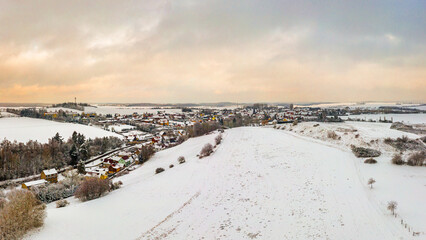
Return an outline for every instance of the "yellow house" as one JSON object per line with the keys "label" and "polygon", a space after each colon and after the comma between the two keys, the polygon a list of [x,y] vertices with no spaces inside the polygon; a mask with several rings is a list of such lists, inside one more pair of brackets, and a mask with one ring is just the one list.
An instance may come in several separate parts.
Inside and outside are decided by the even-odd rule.
{"label": "yellow house", "polygon": [[47,170],[43,170],[41,174],[41,179],[43,179],[51,183],[57,183],[58,181],[57,179],[58,175],[58,171],[57,173],[56,169],[49,169]]}

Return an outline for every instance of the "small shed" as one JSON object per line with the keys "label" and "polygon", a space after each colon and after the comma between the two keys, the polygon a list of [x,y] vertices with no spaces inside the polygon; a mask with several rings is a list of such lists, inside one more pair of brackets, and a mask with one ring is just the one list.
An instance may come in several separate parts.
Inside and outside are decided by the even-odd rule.
{"label": "small shed", "polygon": [[49,182],[44,179],[39,179],[41,180],[37,180],[28,182],[22,184],[22,189],[26,189],[30,190],[33,187],[43,186],[49,184],[47,183]]}

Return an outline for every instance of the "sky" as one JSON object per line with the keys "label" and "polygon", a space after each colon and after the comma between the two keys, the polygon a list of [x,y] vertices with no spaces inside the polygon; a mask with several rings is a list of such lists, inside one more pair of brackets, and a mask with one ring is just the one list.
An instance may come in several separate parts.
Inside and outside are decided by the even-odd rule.
{"label": "sky", "polygon": [[101,0],[96,1],[78,0],[25,1],[13,0],[0,0],[0,102],[21,102],[51,103],[77,100],[92,103],[132,103],[141,102],[164,103],[239,102],[284,102],[385,101],[426,102],[426,0],[331,1],[239,0],[214,1],[210,0],[176,0],[172,1],[154,0],[131,1]]}

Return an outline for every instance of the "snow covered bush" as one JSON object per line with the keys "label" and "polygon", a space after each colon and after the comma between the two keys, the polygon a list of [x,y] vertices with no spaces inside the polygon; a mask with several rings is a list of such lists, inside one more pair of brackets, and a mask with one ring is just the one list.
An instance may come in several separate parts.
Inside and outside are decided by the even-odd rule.
{"label": "snow covered bush", "polygon": [[168,166],[170,167],[168,168],[173,168],[175,166],[172,164]]}
{"label": "snow covered bush", "polygon": [[328,131],[327,133],[327,137],[334,140],[338,139],[340,137],[333,131]]}
{"label": "snow covered bush", "polygon": [[422,166],[426,164],[426,152],[422,151],[421,151],[414,153],[408,157],[407,162],[408,165],[413,166]]}
{"label": "snow covered bush", "polygon": [[78,185],[65,186],[65,185],[61,183],[57,183],[55,184],[51,184],[47,186],[34,187],[32,190],[38,199],[45,203],[48,203],[72,196],[74,194],[78,187]]}
{"label": "snow covered bush", "polygon": [[361,158],[375,157],[379,157],[381,154],[381,152],[377,150],[371,149],[369,148],[357,147],[353,145],[351,145],[352,152],[353,152],[356,157]]}
{"label": "snow covered bush", "polygon": [[186,162],[185,157],[181,156],[178,158],[179,165],[180,164],[182,164]]}
{"label": "snow covered bush", "polygon": [[404,163],[403,159],[402,161],[402,156],[399,154],[395,154],[392,159],[392,161],[391,159],[392,164],[401,165],[405,164]]}
{"label": "snow covered bush", "polygon": [[155,172],[157,174],[161,173],[161,172],[165,171],[164,168],[157,168]]}
{"label": "snow covered bush", "polygon": [[395,139],[388,138],[384,139],[384,143],[388,144],[389,145],[402,152],[406,151],[407,150],[411,150],[415,151],[418,150],[422,151],[426,150],[426,148],[424,144],[419,140],[416,140],[410,139],[406,136],[402,136]]}
{"label": "snow covered bush", "polygon": [[66,207],[69,203],[68,201],[64,199],[65,200],[58,200],[56,203],[56,208],[61,208]]}
{"label": "snow covered bush", "polygon": [[120,188],[123,183],[120,181],[116,182],[113,182],[115,183],[110,182],[110,191],[112,191]]}
{"label": "snow covered bush", "polygon": [[200,158],[203,157],[209,156],[213,151],[213,146],[209,143],[207,143],[202,149],[200,153]]}
{"label": "snow covered bush", "polygon": [[221,142],[223,138],[222,139],[222,134],[219,134],[215,139],[216,146],[217,144],[218,146]]}
{"label": "snow covered bush", "polygon": [[108,180],[104,180],[97,178],[88,178],[82,182],[75,193],[75,197],[81,200],[81,201],[85,201],[95,199],[100,197],[110,190],[110,184]]}
{"label": "snow covered bush", "polygon": [[7,194],[7,201],[4,205],[0,212],[0,239],[9,239],[7,240],[21,239],[26,232],[34,228],[41,227],[43,224],[45,216],[45,205],[35,197],[33,193],[27,190],[13,190]]}

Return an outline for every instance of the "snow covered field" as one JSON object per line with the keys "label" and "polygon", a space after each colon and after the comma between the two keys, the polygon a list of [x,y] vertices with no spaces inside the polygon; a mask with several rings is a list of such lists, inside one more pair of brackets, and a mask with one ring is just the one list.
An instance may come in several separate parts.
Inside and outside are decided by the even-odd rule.
{"label": "snow covered field", "polygon": [[420,123],[426,124],[426,116],[425,112],[420,114],[369,114],[353,115],[340,117],[343,119],[347,119],[348,117],[356,119],[363,119],[367,121],[371,119],[372,120],[377,120],[386,118],[386,120],[390,120],[393,119],[393,122],[402,122],[410,124],[422,124]]}
{"label": "snow covered field", "polygon": [[120,135],[94,127],[79,124],[63,123],[40,119],[18,117],[16,118],[0,118],[0,140],[6,139],[11,141],[26,142],[30,140],[36,140],[43,143],[47,142],[49,138],[52,138],[58,132],[64,139],[68,139],[74,131],[84,134],[88,138],[92,138],[108,136],[122,137]]}
{"label": "snow covered field", "polygon": [[[69,207],[56,209],[53,204],[48,205],[48,213],[44,228],[29,235],[28,239],[278,239],[425,239],[425,234],[414,238],[400,223],[400,218],[394,218],[386,209],[387,201],[396,200],[399,204],[397,212],[415,231],[426,232],[424,221],[426,214],[424,202],[426,198],[426,168],[417,167],[393,166],[384,160],[375,165],[365,165],[343,146],[286,131],[269,128],[237,128],[225,131],[223,142],[210,157],[199,159],[196,156],[204,144],[214,142],[215,134],[190,139],[181,145],[157,153],[154,158],[136,170],[118,179],[124,182],[123,187],[99,199],[82,203],[72,198]],[[365,182],[371,176],[378,181],[371,191]],[[184,156],[187,162],[181,165],[177,164],[177,156]],[[157,175],[153,173],[158,166],[167,170]],[[168,169],[169,164],[175,164],[174,168]]]}
{"label": "snow covered field", "polygon": [[148,113],[152,113],[156,114],[159,111],[164,111],[167,113],[182,113],[182,109],[167,109],[169,108],[161,109],[155,109],[148,107],[132,107],[106,106],[99,106],[95,107],[85,107],[85,112],[87,113],[91,113],[93,112],[97,114],[101,114],[104,115],[109,114],[113,115],[117,113],[117,114],[124,115],[130,115],[136,112],[139,114]]}

